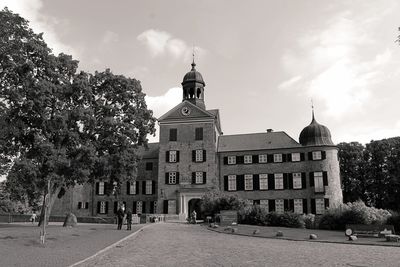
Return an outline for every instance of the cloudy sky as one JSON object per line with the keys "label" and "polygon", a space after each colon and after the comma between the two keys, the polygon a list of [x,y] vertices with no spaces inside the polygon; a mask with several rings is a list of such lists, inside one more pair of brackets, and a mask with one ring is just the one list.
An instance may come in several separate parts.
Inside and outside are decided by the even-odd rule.
{"label": "cloudy sky", "polygon": [[321,1],[317,0],[267,1],[164,0],[148,1],[67,0],[63,1],[39,0],[0,0],[0,7],[6,6],[28,19],[36,32],[44,32],[44,38],[55,53],[63,52],[71,54],[80,61],[80,68],[87,71],[103,70],[108,67],[116,74],[122,74],[140,80],[147,97],[147,101],[155,116],[159,117],[182,100],[180,84],[185,73],[190,70],[192,47],[195,46],[197,68],[202,74],[206,83],[205,94],[207,109],[219,108],[224,134],[263,132],[268,128],[285,131],[297,141],[300,131],[311,121],[311,98],[315,106],[317,120],[331,130],[334,143],[356,141],[364,143],[374,140],[400,135],[400,45],[395,41],[400,23],[400,2],[395,0],[375,1]]}

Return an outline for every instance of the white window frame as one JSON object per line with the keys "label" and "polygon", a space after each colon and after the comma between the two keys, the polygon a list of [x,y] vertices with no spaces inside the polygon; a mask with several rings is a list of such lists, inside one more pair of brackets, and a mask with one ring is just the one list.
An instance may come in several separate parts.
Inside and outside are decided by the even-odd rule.
{"label": "white window frame", "polygon": [[268,190],[268,174],[259,174],[259,186],[260,190]]}
{"label": "white window frame", "polygon": [[175,172],[169,172],[168,178],[169,178],[168,180],[169,184],[176,184],[177,182],[176,177],[177,179],[177,173]]}
{"label": "white window frame", "polygon": [[293,204],[294,202],[294,213],[299,214],[303,214],[303,199],[294,199]]}
{"label": "white window frame", "polygon": [[260,202],[260,206],[264,207],[268,212],[269,210],[269,200],[267,199],[261,199]]}
{"label": "white window frame", "polygon": [[318,199],[315,199],[315,207],[316,213],[317,215],[324,214],[325,210],[325,203],[324,199],[320,198],[316,198]]}
{"label": "white window frame", "polygon": [[105,193],[105,182],[99,182],[98,195],[104,195]]}
{"label": "white window frame", "polygon": [[282,199],[276,199],[275,202],[275,212],[279,214],[284,213],[284,200]]}
{"label": "white window frame", "polygon": [[100,201],[100,206],[99,213],[102,214],[106,214],[106,201]]}
{"label": "white window frame", "polygon": [[275,189],[284,189],[283,178],[283,173],[275,173],[274,176]]}
{"label": "white window frame", "polygon": [[324,192],[323,176],[323,172],[314,172],[314,188],[315,192]]}
{"label": "white window frame", "polygon": [[267,155],[268,154],[261,154],[258,156],[259,162],[260,163],[267,163],[268,162]]}
{"label": "white window frame", "polygon": [[195,172],[195,183],[198,184],[203,184],[203,172]]}
{"label": "white window frame", "polygon": [[236,156],[228,156],[228,165],[232,165],[236,164]]}
{"label": "white window frame", "polygon": [[136,202],[136,214],[142,214],[143,212],[143,202],[139,200]]}
{"label": "white window frame", "polygon": [[321,160],[322,158],[322,151],[313,151],[312,154],[312,160]]}
{"label": "white window frame", "polygon": [[203,162],[203,150],[195,150],[195,161],[198,162]]}
{"label": "white window frame", "polygon": [[129,188],[129,194],[132,195],[136,195],[136,181],[130,181]]}
{"label": "white window frame", "polygon": [[273,154],[274,159],[274,163],[276,163],[283,162],[283,161],[282,157],[283,158],[281,153],[277,153],[279,154]]}
{"label": "white window frame", "polygon": [[292,173],[293,181],[293,189],[301,189],[302,187],[302,174],[300,173]]}
{"label": "white window frame", "polygon": [[146,180],[145,185],[145,194],[147,195],[151,195],[152,193],[152,185],[153,181],[151,180]]}
{"label": "white window frame", "polygon": [[251,174],[246,174],[244,178],[245,180],[245,190],[253,190],[253,175]]}
{"label": "white window frame", "polygon": [[173,150],[169,151],[169,162],[177,162],[177,152],[176,150]]}
{"label": "white window frame", "polygon": [[291,161],[293,162],[297,162],[301,161],[301,154],[299,153],[291,153]]}
{"label": "white window frame", "polygon": [[228,175],[228,191],[235,191],[237,190],[236,183],[236,175]]}
{"label": "white window frame", "polygon": [[244,155],[244,164],[252,164],[252,155]]}

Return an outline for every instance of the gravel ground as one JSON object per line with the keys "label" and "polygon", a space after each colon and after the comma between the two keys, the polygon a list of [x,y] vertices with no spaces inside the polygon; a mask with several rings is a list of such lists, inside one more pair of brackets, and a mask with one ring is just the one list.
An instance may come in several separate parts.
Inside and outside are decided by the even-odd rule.
{"label": "gravel ground", "polygon": [[53,267],[60,266],[67,266],[86,258],[94,254],[98,251],[112,244],[142,227],[142,225],[132,225],[132,231],[121,230],[121,231],[116,230],[116,225],[102,224],[80,224],[76,227],[72,228],[65,228],[58,224],[47,227],[47,240],[44,246],[40,243],[40,228],[28,223],[26,224],[0,224],[0,266],[49,266]]}
{"label": "gravel ground", "polygon": [[396,247],[386,247],[362,245],[358,246],[354,245],[281,240],[224,234],[210,231],[199,225],[193,225],[169,223],[159,223],[146,228],[135,236],[126,240],[115,247],[80,265],[81,266],[211,266],[313,266],[400,266],[400,250]]}

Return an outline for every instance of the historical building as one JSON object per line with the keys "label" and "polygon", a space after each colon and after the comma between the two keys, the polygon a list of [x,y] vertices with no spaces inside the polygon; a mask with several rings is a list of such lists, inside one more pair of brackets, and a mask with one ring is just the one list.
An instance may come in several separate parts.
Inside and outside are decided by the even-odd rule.
{"label": "historical building", "polygon": [[140,152],[142,157],[135,181],[120,185],[118,197],[105,195],[106,182],[98,182],[93,185],[80,186],[68,192],[53,208],[53,214],[63,214],[67,211],[72,211],[78,216],[113,216],[121,202],[138,214],[177,214],[184,220],[193,209],[198,210],[201,197],[211,189],[218,189],[229,194],[235,194],[256,204],[265,206],[271,211],[281,212],[288,210],[298,213],[322,214],[326,208],[342,202],[342,196],[337,147],[333,144],[329,129],[316,121],[313,112],[311,123],[302,130],[298,142],[282,131],[232,135],[222,135],[218,109],[207,110],[204,99],[205,91],[205,83],[201,74],[196,70],[194,61],[191,70],[184,76],[182,84],[183,96],[182,102],[158,119],[160,127],[159,143],[152,143]]}

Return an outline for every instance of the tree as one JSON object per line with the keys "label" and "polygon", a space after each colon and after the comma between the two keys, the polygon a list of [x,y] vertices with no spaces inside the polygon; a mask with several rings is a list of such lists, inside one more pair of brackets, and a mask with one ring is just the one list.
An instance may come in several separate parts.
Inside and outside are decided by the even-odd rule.
{"label": "tree", "polygon": [[1,183],[0,181],[0,214],[5,213],[25,213],[30,212],[36,208],[34,205],[29,205],[27,199],[22,199],[21,197],[21,201],[13,201],[10,196],[10,193],[6,185],[6,181],[2,181]]}
{"label": "tree", "polygon": [[[8,169],[7,181],[13,198],[18,199],[23,191],[31,201],[51,193],[48,198],[49,214],[56,197],[61,197],[66,188],[100,179],[109,181],[118,185],[131,178],[135,173],[138,158],[137,153],[138,146],[147,144],[147,134],[153,134],[155,120],[146,105],[140,83],[136,80],[113,74],[108,70],[104,72],[97,72],[93,75],[83,72],[77,73],[78,62],[66,54],[53,55],[40,34],[35,34],[28,26],[28,22],[5,8],[0,14],[0,52],[0,65],[1,69],[0,80],[0,144],[1,166],[4,173]],[[50,193],[46,188],[50,182]]]}

